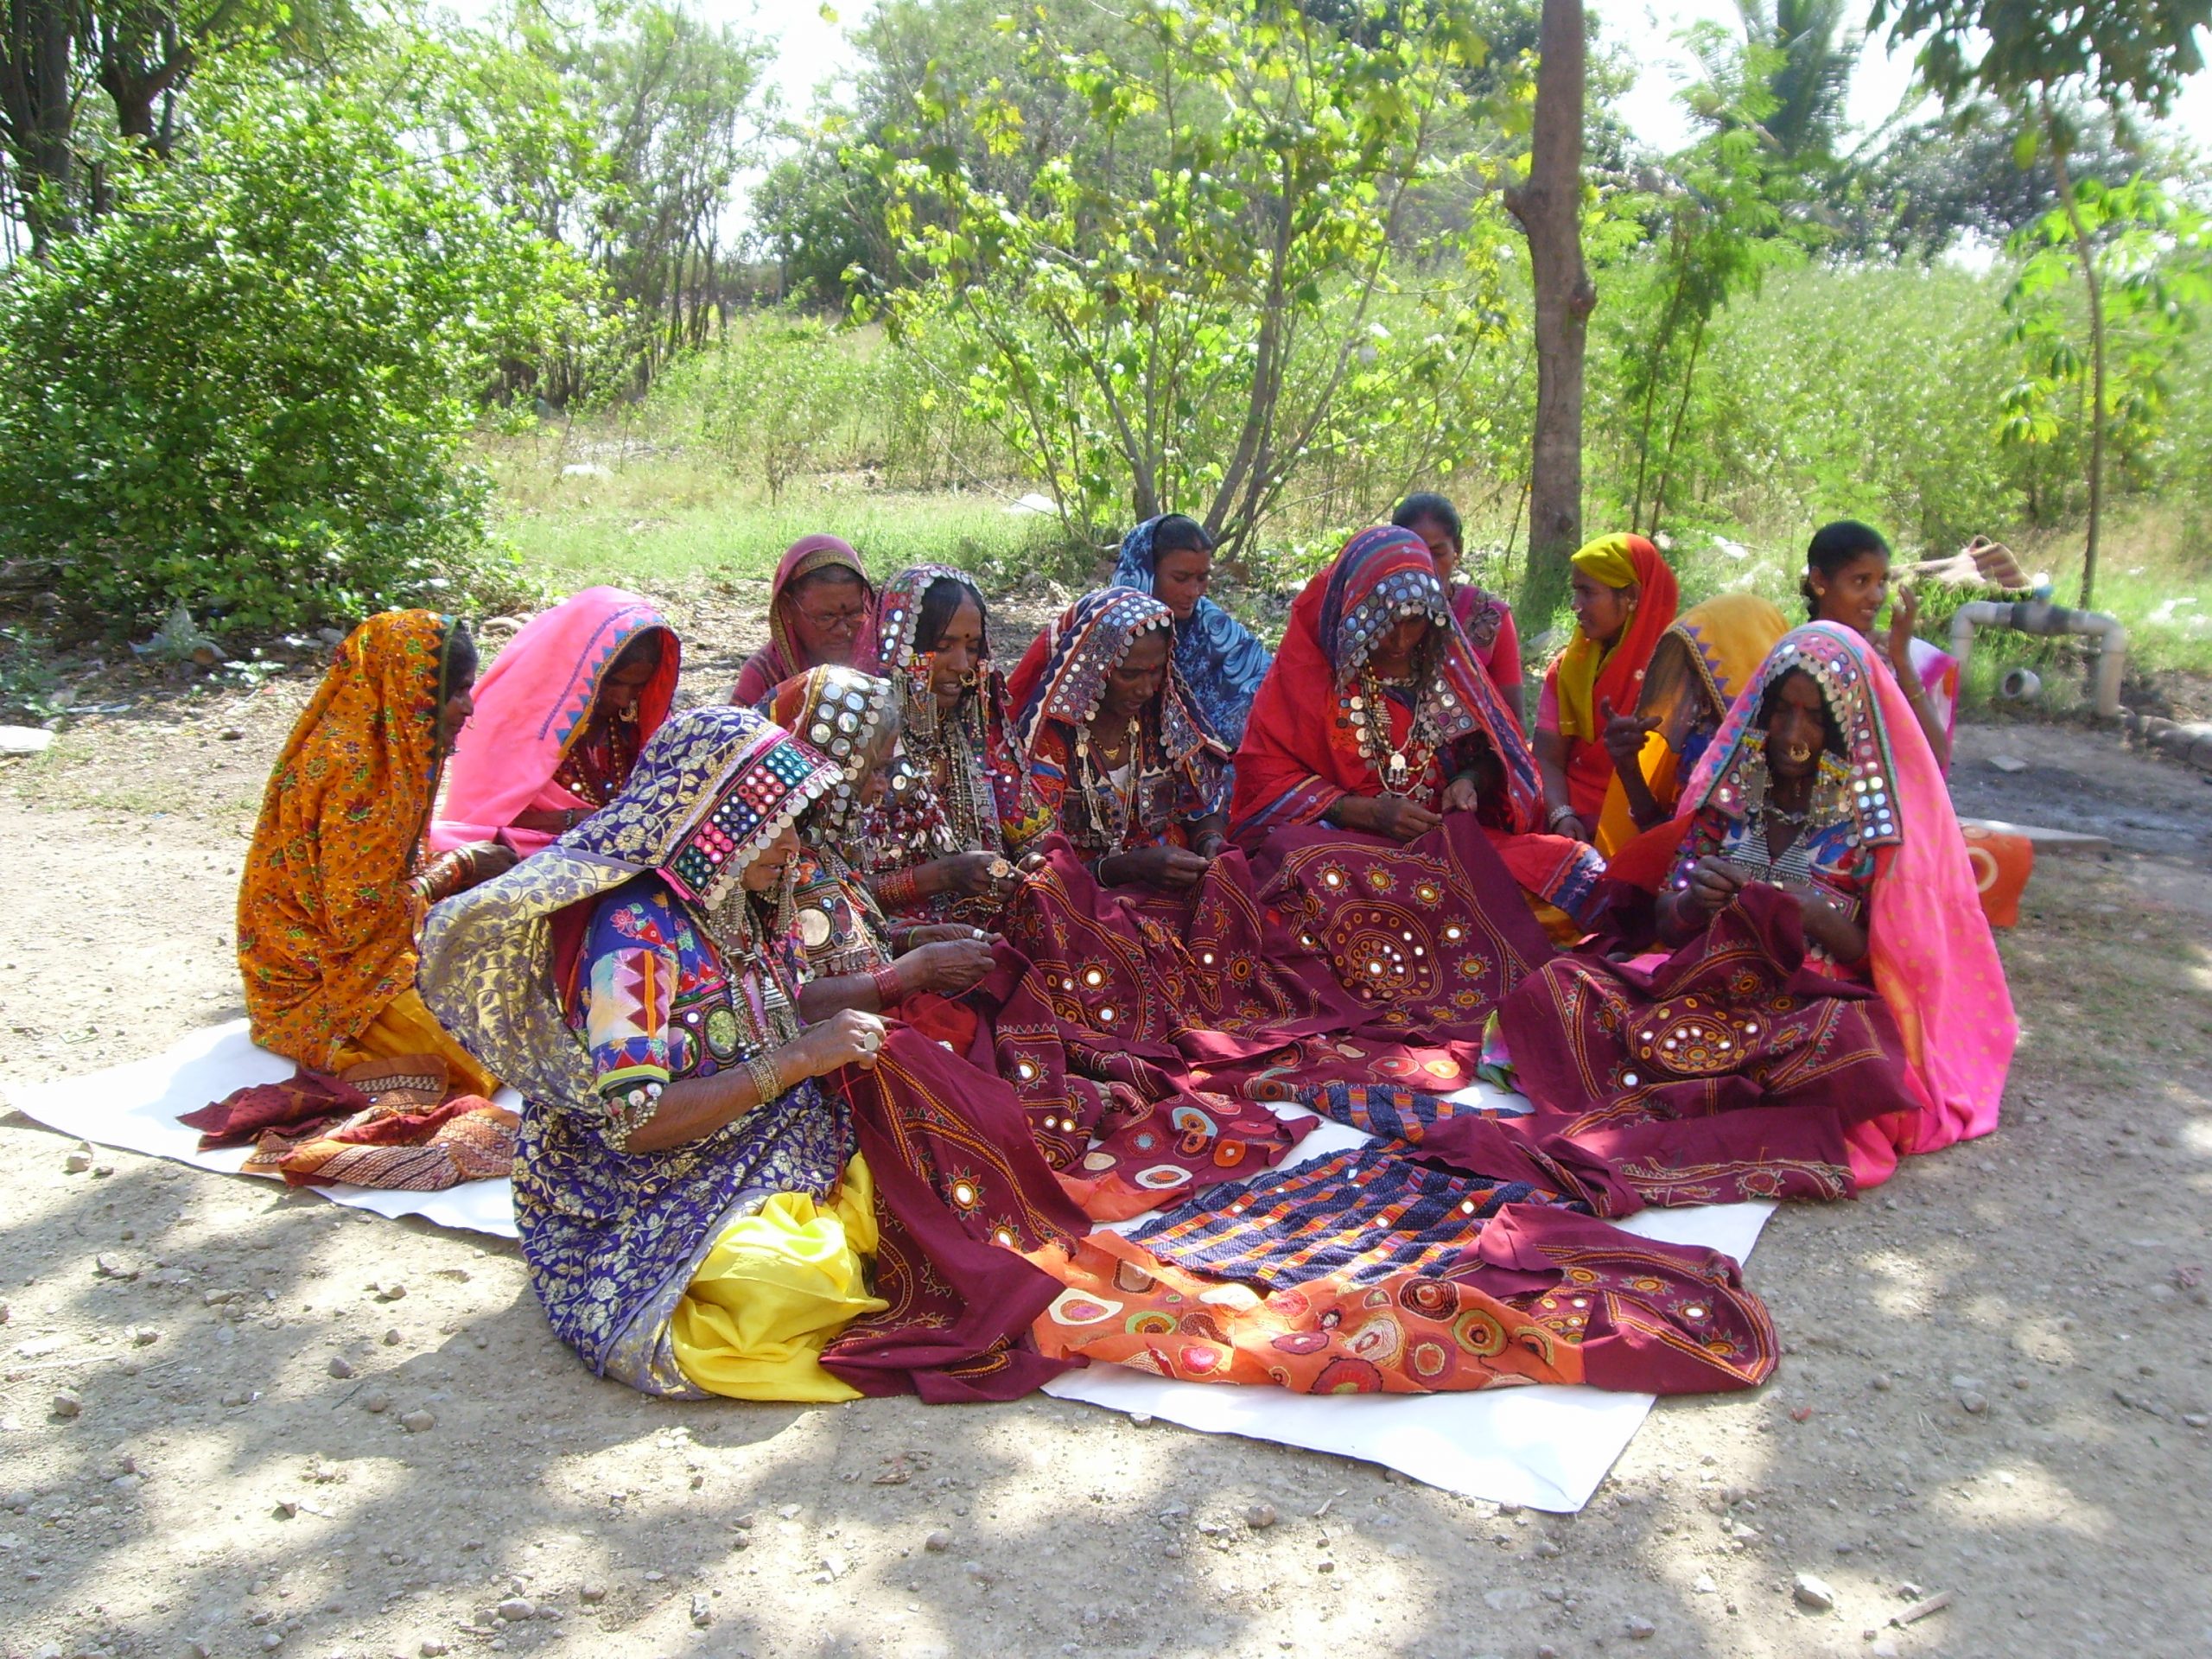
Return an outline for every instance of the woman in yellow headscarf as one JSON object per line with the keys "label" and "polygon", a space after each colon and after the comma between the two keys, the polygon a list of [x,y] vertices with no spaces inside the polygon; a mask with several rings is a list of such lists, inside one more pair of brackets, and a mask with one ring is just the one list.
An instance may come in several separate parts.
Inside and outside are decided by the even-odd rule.
{"label": "woman in yellow headscarf", "polygon": [[1675,578],[1652,543],[1640,535],[1620,533],[1594,540],[1572,556],[1572,607],[1578,623],[1577,633],[1548,672],[1541,692],[1534,747],[1544,781],[1545,830],[1590,842],[1615,770],[1603,736],[1607,721],[1636,707],[1645,671],[1661,637],[1675,618],[1678,592]]}
{"label": "woman in yellow headscarf", "polygon": [[508,868],[513,855],[493,843],[470,843],[426,862],[422,850],[444,759],[470,714],[478,656],[465,626],[450,617],[410,609],[372,615],[348,637],[293,731],[268,784],[239,892],[238,948],[252,1037],[258,1045],[312,1070],[335,1074],[366,1058],[434,1054],[446,1061],[449,1092],[489,1096],[499,1085],[437,1023],[415,990],[415,929],[424,906]]}
{"label": "woman in yellow headscarf", "polygon": [[1653,651],[1634,715],[1617,715],[1600,732],[1615,768],[1599,821],[1596,844],[1608,858],[1637,835],[1670,819],[1682,785],[1725,718],[1733,699],[1789,626],[1775,605],[1752,594],[1729,592],[1693,607],[1669,626]]}

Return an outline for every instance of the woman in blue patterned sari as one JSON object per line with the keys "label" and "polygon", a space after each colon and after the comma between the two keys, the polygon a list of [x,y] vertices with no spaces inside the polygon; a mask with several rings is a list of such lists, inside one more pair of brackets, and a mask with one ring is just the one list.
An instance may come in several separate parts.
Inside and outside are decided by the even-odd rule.
{"label": "woman in blue patterned sari", "polygon": [[1174,664],[1206,724],[1231,752],[1239,745],[1251,703],[1272,660],[1270,653],[1251,632],[1207,595],[1214,543],[1201,524],[1180,514],[1170,514],[1147,520],[1132,530],[1123,540],[1112,585],[1150,594],[1166,603],[1173,615]]}
{"label": "woman in blue patterned sari", "polygon": [[[474,1052],[502,1054],[527,1103],[514,1176],[516,1214],[533,1287],[556,1330],[596,1370],[654,1394],[822,1401],[923,1384],[921,1374],[985,1358],[995,1387],[1034,1386],[1006,1355],[1052,1286],[1018,1256],[1072,1218],[1044,1171],[982,1160],[993,1143],[1018,1144],[1018,1107],[1004,1104],[1012,1128],[951,1103],[932,1069],[952,1059],[912,1033],[887,1048],[885,1023],[809,983],[787,874],[798,847],[794,820],[838,781],[835,766],[754,712],[722,707],[677,715],[649,742],[625,791],[554,846],[431,918],[423,939],[423,994]],[[967,1163],[932,1162],[914,1096],[887,1090],[924,1090]],[[991,1194],[993,1234],[963,1228],[962,1192]],[[823,1351],[841,1337],[869,1356],[848,1366]],[[872,1125],[900,1122],[895,1153],[868,1139]],[[869,1081],[880,1059],[898,1077],[879,1088]],[[1022,1200],[1042,1187],[1054,1215]]]}

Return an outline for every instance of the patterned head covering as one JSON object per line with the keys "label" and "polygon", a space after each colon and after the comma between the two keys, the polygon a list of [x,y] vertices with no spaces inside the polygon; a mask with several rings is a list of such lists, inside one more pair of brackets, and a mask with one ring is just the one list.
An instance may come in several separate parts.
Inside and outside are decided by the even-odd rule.
{"label": "patterned head covering", "polygon": [[1834,728],[1842,737],[1850,782],[1841,805],[1853,819],[1858,841],[1867,848],[1895,845],[1902,839],[1898,810],[1891,789],[1893,768],[1888,726],[1877,701],[1862,639],[1840,625],[1814,623],[1790,632],[1775,646],[1732,709],[1677,807],[1678,817],[1709,804],[1732,817],[1740,817],[1747,807],[1742,778],[1751,756],[1762,747],[1761,707],[1774,684],[1792,671],[1806,673],[1819,688]]}
{"label": "patterned head covering", "polygon": [[720,707],[690,710],[671,717],[648,742],[623,793],[541,854],[434,908],[423,931],[417,987],[442,1023],[493,1070],[531,1099],[596,1113],[601,1109],[591,1063],[565,1020],[555,973],[555,918],[649,871],[658,872],[679,895],[712,910],[726,897],[760,854],[837,780],[834,765],[753,710]]}
{"label": "patterned head covering", "polygon": [[454,619],[420,609],[374,614],[349,634],[294,728],[269,779],[242,880],[238,907],[238,944],[247,1007],[256,1042],[313,1069],[329,1070],[335,1048],[360,1033],[407,985],[416,906],[408,884],[437,791],[442,758],[436,735]]}
{"label": "patterned head covering", "polygon": [[1374,774],[1339,706],[1382,635],[1404,616],[1422,615],[1431,622],[1435,704],[1430,716],[1443,743],[1480,733],[1505,772],[1510,828],[1517,834],[1533,828],[1541,796],[1535,760],[1523,735],[1454,620],[1427,545],[1408,529],[1378,526],[1353,536],[1329,569],[1312,578],[1294,605],[1281,652],[1255,705],[1238,758],[1233,817],[1242,835],[1257,836],[1279,823],[1312,821],[1342,791],[1371,791]]}
{"label": "patterned head covering", "polygon": [[[1133,590],[1119,588],[1096,591],[1082,597],[1049,627],[1041,672],[1023,697],[1015,724],[1016,741],[1029,747],[1041,722],[1048,719],[1078,727],[1089,725],[1103,701],[1109,677],[1145,634],[1173,629],[1173,615],[1164,603]],[[1180,759],[1205,741],[1205,734],[1187,699],[1171,660],[1162,687],[1162,736],[1171,759]]]}
{"label": "patterned head covering", "polygon": [[[900,570],[887,581],[878,601],[876,644],[878,660],[886,671],[894,673],[925,669],[935,642],[923,643],[918,638],[922,611],[928,591],[940,581],[954,581],[982,606],[980,593],[972,577],[958,569],[940,563],[924,563]],[[986,637],[983,655],[988,658],[988,647]]]}
{"label": "patterned head covering", "polygon": [[476,685],[474,715],[448,770],[442,817],[432,829],[434,851],[506,832],[525,855],[551,838],[513,830],[513,819],[537,804],[560,809],[582,803],[564,790],[542,802],[578,741],[590,730],[606,678],[627,649],[649,633],[659,641],[658,667],[639,694],[634,734],[641,745],[664,720],[672,707],[680,667],[680,642],[663,615],[646,600],[620,588],[594,586],[533,618],[511,639]]}
{"label": "patterned head covering", "polygon": [[[1359,532],[1341,551],[1325,590],[1319,622],[1321,642],[1339,687],[1347,683],[1363,669],[1378,640],[1401,620],[1417,615],[1425,617],[1443,634],[1452,632],[1452,619],[1446,594],[1425,543],[1408,530],[1377,527]],[[1445,734],[1450,737],[1471,728],[1470,721]]]}
{"label": "patterned head covering", "polygon": [[772,693],[766,712],[777,724],[827,755],[838,768],[838,778],[817,805],[815,823],[820,832],[835,835],[856,827],[857,791],[867,772],[871,753],[893,718],[893,688],[889,681],[842,666],[822,665],[783,683]]}

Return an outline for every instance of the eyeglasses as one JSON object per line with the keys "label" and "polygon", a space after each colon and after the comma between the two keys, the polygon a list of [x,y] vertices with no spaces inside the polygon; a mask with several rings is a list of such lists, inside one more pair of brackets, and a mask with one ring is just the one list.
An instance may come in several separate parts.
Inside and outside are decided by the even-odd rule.
{"label": "eyeglasses", "polygon": [[823,632],[848,633],[856,632],[866,620],[868,613],[863,608],[823,613],[797,607],[798,616],[813,629]]}

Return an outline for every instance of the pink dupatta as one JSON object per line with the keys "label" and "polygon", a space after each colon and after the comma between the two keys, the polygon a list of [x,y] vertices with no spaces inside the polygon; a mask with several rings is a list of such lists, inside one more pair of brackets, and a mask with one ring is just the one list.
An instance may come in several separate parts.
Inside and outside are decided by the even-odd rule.
{"label": "pink dupatta", "polygon": [[1856,632],[1838,625],[1814,621],[1785,635],[1742,692],[1680,798],[1676,821],[1685,822],[1700,809],[1757,716],[1766,690],[1783,672],[1801,668],[1820,681],[1843,734],[1875,856],[1868,929],[1872,982],[1904,1035],[1911,1077],[1926,1102],[1919,1109],[1885,1116],[1856,1126],[1848,1135],[1853,1173],[1862,1188],[1885,1179],[1902,1155],[1930,1152],[1994,1129],[2018,1028],[2004,970],[1980,905],[1971,861],[1941,771],[1895,676]]}
{"label": "pink dupatta", "polygon": [[592,810],[592,805],[553,781],[569,747],[588,724],[604,677],[626,648],[641,634],[657,629],[664,635],[659,668],[639,697],[637,736],[641,747],[670,713],[679,670],[679,642],[662,613],[639,595],[611,587],[589,588],[531,620],[516,634],[474,687],[475,712],[448,765],[444,808],[429,834],[433,851],[502,836],[523,857],[543,849],[555,836],[514,827],[515,818],[526,810]]}

